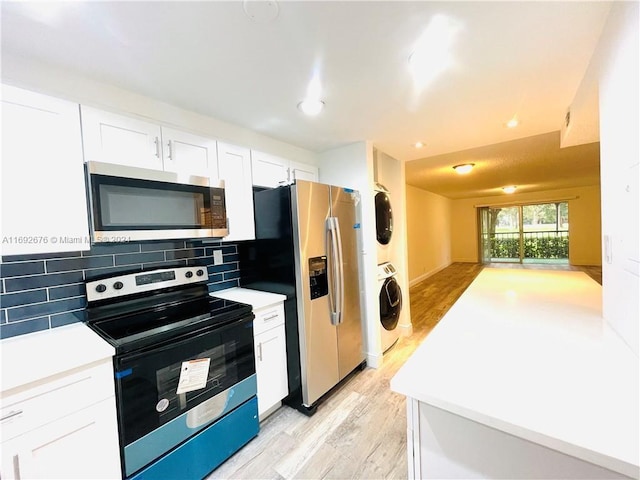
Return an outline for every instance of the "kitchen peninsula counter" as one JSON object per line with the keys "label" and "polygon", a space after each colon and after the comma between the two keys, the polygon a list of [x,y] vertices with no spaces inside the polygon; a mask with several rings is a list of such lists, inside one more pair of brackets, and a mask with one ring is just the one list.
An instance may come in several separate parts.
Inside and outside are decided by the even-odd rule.
{"label": "kitchen peninsula counter", "polygon": [[582,272],[485,268],[390,382],[392,390],[407,396],[408,419],[409,478],[638,478],[639,467],[638,410],[638,358],[601,317],[601,286]]}

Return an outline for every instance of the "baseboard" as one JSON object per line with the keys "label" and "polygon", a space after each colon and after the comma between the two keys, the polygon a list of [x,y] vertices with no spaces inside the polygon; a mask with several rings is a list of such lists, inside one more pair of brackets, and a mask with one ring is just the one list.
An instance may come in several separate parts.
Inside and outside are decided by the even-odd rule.
{"label": "baseboard", "polygon": [[399,324],[397,328],[400,330],[400,335],[404,337],[408,337],[412,335],[413,331],[412,324],[404,325],[406,324]]}
{"label": "baseboard", "polygon": [[410,280],[409,285],[410,288],[415,285],[435,274],[451,265],[451,263],[447,263],[447,264],[437,267],[425,273],[414,279]]}
{"label": "baseboard", "polygon": [[383,359],[383,355],[382,353],[378,354],[371,353],[367,353],[366,356],[367,366],[373,368],[377,369],[378,368],[382,365]]}

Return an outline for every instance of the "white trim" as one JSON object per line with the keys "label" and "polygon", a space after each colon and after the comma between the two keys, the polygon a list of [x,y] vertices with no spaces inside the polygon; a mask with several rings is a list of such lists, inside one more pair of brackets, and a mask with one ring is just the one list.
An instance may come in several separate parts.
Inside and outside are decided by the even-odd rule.
{"label": "white trim", "polygon": [[410,288],[426,279],[451,265],[451,261],[449,263],[439,266],[411,280],[410,279],[409,286]]}
{"label": "white trim", "polygon": [[367,366],[376,369],[382,366],[383,360],[383,355],[380,353],[368,353],[366,354]]}

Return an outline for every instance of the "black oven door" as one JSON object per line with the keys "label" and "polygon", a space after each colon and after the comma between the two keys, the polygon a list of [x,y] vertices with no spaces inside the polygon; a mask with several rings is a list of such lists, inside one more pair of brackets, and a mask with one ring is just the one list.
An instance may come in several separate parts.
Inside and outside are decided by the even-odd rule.
{"label": "black oven door", "polygon": [[198,331],[147,349],[115,357],[116,392],[118,400],[119,431],[124,463],[125,477],[130,475],[256,395],[255,364],[253,342],[253,314],[225,326]]}

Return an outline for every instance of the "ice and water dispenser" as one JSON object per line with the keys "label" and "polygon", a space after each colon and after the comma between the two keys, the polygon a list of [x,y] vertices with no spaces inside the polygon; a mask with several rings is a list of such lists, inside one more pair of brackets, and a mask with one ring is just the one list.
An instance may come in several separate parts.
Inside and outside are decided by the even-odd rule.
{"label": "ice and water dispenser", "polygon": [[327,256],[320,256],[318,257],[313,257],[308,259],[309,266],[310,296],[312,300],[318,298],[328,295],[327,263]]}

